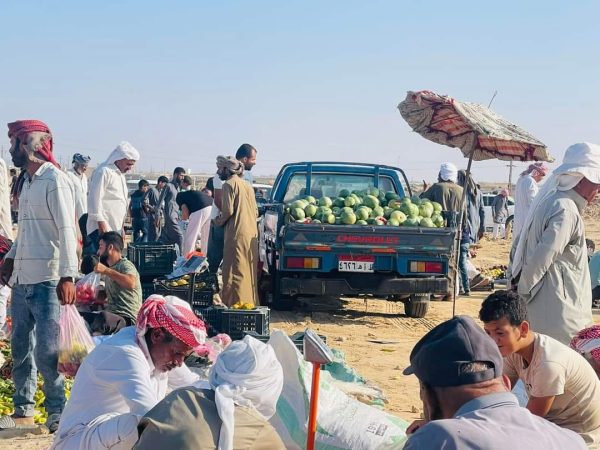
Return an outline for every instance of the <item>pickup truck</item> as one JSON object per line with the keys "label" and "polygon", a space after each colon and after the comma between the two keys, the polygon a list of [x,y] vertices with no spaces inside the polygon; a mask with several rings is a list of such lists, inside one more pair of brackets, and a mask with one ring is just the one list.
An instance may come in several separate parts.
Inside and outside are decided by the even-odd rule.
{"label": "pickup truck", "polygon": [[338,296],[368,296],[404,302],[406,316],[425,317],[432,294],[445,295],[449,292],[449,276],[456,276],[450,262],[454,255],[456,228],[435,228],[369,225],[354,225],[290,222],[285,220],[285,205],[310,195],[315,197],[334,196],[343,189],[351,191],[372,188],[396,192],[399,197],[412,196],[404,171],[398,168],[384,165],[340,162],[300,162],[284,165],[276,178],[269,200],[265,206],[259,225],[259,254],[263,270],[260,285],[261,301],[275,309],[290,309],[299,297]]}

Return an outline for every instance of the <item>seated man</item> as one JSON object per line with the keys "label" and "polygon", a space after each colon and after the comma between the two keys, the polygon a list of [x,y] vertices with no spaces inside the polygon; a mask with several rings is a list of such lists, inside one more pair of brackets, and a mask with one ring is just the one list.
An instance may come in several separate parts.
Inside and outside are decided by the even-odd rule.
{"label": "seated man", "polygon": [[209,383],[199,383],[194,387],[175,390],[143,417],[139,424],[140,438],[134,450],[160,450],[169,448],[182,450],[211,449],[284,450],[284,445],[276,431],[267,421],[275,414],[277,402],[283,386],[283,370],[271,347],[247,335],[243,341],[236,341],[220,354],[211,370]]}
{"label": "seated man", "polygon": [[195,348],[204,343],[206,337],[205,324],[195,316],[187,303],[175,297],[164,297],[153,295],[147,299],[139,313],[136,326],[125,328],[96,347],[84,360],[79,369],[66,406],[51,450],[107,449],[118,450],[132,448],[138,438],[138,420],[165,397],[168,387],[175,388],[191,385],[200,379],[183,364],[184,358]]}
{"label": "seated man", "polygon": [[572,348],[583,356],[592,366],[592,367],[600,379],[600,325],[594,325],[580,331],[571,341],[570,346]]}
{"label": "seated man", "polygon": [[497,344],[504,359],[504,374],[508,376],[513,386],[521,378],[529,398],[527,407],[531,412],[556,424],[580,434],[591,448],[600,448],[600,381],[589,363],[579,354],[565,345],[548,336],[533,332],[529,325],[525,303],[517,294],[511,291],[496,291],[483,302],[479,315],[485,330]]}
{"label": "seated man", "polygon": [[587,448],[582,438],[575,432],[561,428],[519,406],[517,399],[509,390],[508,379],[502,375],[502,357],[496,345],[469,316],[457,316],[434,328],[415,345],[410,356],[410,365],[403,374],[415,374],[419,380],[425,416],[424,420],[413,422],[406,431],[410,436],[403,450],[443,449],[448,450],[471,449],[486,450],[499,449],[558,450],[583,450]]}
{"label": "seated man", "polygon": [[134,324],[142,303],[142,291],[139,273],[134,265],[122,255],[124,245],[122,237],[119,233],[112,231],[104,233],[100,238],[98,255],[100,259],[94,270],[101,275],[104,281],[107,300],[106,311],[123,318],[126,327]]}

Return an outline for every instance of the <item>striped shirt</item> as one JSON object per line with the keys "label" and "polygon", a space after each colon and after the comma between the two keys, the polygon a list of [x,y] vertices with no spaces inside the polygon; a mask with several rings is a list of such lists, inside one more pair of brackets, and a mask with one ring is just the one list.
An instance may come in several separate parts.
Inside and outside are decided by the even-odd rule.
{"label": "striped shirt", "polygon": [[11,284],[34,284],[66,277],[74,277],[78,274],[77,241],[74,200],[71,184],[66,175],[50,163],[43,163],[31,179],[26,173],[19,201],[18,228],[17,237],[6,257],[14,259],[14,267]]}

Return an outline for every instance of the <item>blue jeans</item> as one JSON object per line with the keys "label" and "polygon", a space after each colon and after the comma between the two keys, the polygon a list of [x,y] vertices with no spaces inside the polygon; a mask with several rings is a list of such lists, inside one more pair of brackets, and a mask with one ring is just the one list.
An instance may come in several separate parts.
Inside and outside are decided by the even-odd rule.
{"label": "blue jeans", "polygon": [[48,414],[60,414],[65,406],[64,383],[64,377],[57,372],[58,356],[60,306],[56,290],[58,280],[33,284],[15,285],[12,292],[12,304],[11,308],[13,324],[11,343],[12,348],[13,368],[12,375],[16,390],[13,399],[16,415],[27,417],[33,416],[35,403],[34,396],[37,385],[37,371],[39,370],[44,380],[43,389],[46,398],[44,404]]}
{"label": "blue jeans", "polygon": [[469,250],[470,244],[462,242],[460,245],[459,263],[460,279],[463,291],[470,292],[470,288],[467,267],[467,262],[469,255]]}
{"label": "blue jeans", "polygon": [[209,266],[209,272],[215,274],[217,273],[223,258],[224,248],[224,238],[225,230],[224,226],[217,226],[213,223],[211,223],[209,237],[207,252],[207,259]]}
{"label": "blue jeans", "polygon": [[144,243],[148,242],[149,230],[149,222],[148,218],[144,217],[145,218],[136,218],[132,219],[133,239],[135,243]]}

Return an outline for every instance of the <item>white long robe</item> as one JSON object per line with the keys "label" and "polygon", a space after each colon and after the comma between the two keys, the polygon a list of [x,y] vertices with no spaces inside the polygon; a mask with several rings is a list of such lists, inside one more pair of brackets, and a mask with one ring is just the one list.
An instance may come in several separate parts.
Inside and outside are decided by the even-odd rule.
{"label": "white long robe", "polygon": [[520,233],[529,211],[529,209],[533,200],[538,193],[539,189],[537,182],[533,178],[530,173],[526,175],[522,175],[517,182],[515,192],[515,202],[513,228],[513,242]]}
{"label": "white long robe", "polygon": [[520,239],[526,239],[522,266],[518,286],[518,292],[526,303],[532,329],[537,332],[548,335],[567,345],[575,334],[592,323],[590,277],[588,266],[584,224],[580,213],[586,205],[587,201],[572,189],[567,191],[558,191],[542,202],[530,227],[521,231]]}

